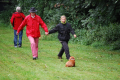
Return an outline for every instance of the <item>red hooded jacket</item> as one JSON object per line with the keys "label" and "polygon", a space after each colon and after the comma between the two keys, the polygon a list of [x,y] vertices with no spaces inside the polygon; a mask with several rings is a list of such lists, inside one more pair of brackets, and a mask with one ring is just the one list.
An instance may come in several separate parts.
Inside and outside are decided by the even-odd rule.
{"label": "red hooded jacket", "polygon": [[34,18],[31,17],[31,13],[30,15],[26,16],[24,20],[19,27],[17,31],[18,34],[26,25],[26,33],[27,37],[30,36],[34,37],[35,38],[42,36],[40,34],[40,24],[41,26],[44,30],[46,32],[48,32],[48,29],[46,25],[43,21],[40,16],[36,15],[35,16]]}
{"label": "red hooded jacket", "polygon": [[25,17],[25,15],[21,12],[22,13],[16,12],[14,13],[13,13],[11,18],[10,21],[12,25],[14,30],[17,30],[20,25],[24,19]]}

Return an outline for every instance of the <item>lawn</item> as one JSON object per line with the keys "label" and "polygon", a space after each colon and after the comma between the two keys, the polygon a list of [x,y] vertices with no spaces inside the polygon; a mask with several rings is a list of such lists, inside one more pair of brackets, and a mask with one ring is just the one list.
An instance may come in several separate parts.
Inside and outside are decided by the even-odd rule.
{"label": "lawn", "polygon": [[[76,61],[76,67],[69,67],[71,68],[65,67],[65,64],[67,61],[64,53],[63,58],[64,59],[57,59],[57,55],[61,47],[61,45],[58,40],[50,41],[52,40],[43,40],[41,37],[39,40],[39,56],[37,60],[33,60],[29,41],[27,37],[26,38],[25,29],[24,31],[23,40],[23,44],[21,48],[14,48],[13,43],[13,29],[6,27],[1,27],[0,25],[0,80],[120,80],[120,52],[114,51],[110,51],[103,49],[96,49],[90,46],[86,46],[72,43],[69,43],[70,52],[71,56],[74,56]],[[43,33],[42,36],[45,36]]]}

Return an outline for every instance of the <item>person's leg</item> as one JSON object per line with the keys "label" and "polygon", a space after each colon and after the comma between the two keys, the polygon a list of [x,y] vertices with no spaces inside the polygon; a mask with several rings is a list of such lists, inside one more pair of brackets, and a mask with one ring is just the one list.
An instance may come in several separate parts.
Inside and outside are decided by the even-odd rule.
{"label": "person's leg", "polygon": [[16,35],[17,30],[14,30],[14,47],[17,47],[17,39],[18,35]]}
{"label": "person's leg", "polygon": [[[64,52],[64,48],[62,47],[58,55],[58,58],[61,59],[62,59],[62,56]],[[62,45],[62,42],[61,43]]]}
{"label": "person's leg", "polygon": [[31,48],[33,57],[33,59],[36,59],[37,55],[36,57],[36,46],[35,39],[33,37],[29,36],[28,37],[28,38],[31,44]]}
{"label": "person's leg", "polygon": [[62,44],[64,50],[66,55],[66,58],[69,59],[70,57],[68,44],[68,41],[63,41]]}
{"label": "person's leg", "polygon": [[22,45],[22,40],[23,30],[21,30],[19,34],[19,42],[18,46],[21,47]]}
{"label": "person's leg", "polygon": [[35,53],[37,59],[38,57],[38,48],[39,38],[35,38]]}

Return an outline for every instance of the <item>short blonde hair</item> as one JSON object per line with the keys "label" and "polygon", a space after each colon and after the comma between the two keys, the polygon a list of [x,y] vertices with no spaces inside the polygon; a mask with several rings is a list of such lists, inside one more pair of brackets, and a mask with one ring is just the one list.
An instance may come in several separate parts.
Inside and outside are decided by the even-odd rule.
{"label": "short blonde hair", "polygon": [[67,18],[66,17],[65,15],[62,15],[61,18],[63,17]]}
{"label": "short blonde hair", "polygon": [[16,7],[16,11],[18,12],[21,12],[21,7]]}

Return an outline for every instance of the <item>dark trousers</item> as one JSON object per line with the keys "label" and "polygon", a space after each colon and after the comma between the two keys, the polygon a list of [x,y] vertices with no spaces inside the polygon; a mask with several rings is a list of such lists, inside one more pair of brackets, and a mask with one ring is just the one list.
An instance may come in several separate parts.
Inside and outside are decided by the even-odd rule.
{"label": "dark trousers", "polygon": [[21,46],[22,44],[22,40],[23,30],[20,31],[19,36],[19,41],[18,40],[18,35],[16,35],[17,30],[14,30],[14,46],[17,46],[17,42],[19,42],[19,43],[18,46]]}
{"label": "dark trousers", "polygon": [[58,55],[59,57],[63,57],[62,56],[65,51],[66,57],[68,60],[70,56],[69,52],[68,41],[61,41],[62,47]]}

